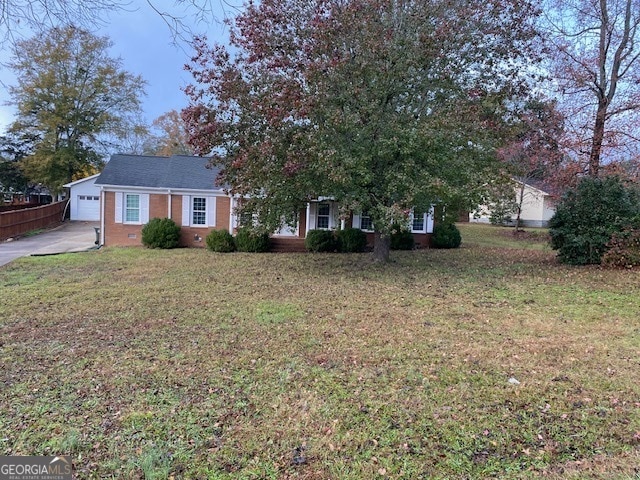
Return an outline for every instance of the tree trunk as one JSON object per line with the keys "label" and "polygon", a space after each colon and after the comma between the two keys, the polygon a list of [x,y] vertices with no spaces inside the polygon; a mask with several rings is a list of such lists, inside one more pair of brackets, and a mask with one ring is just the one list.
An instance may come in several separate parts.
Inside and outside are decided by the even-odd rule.
{"label": "tree trunk", "polygon": [[514,235],[517,235],[520,227],[521,215],[524,197],[525,191],[525,184],[522,180],[520,187],[520,189],[517,200],[517,208],[516,206],[517,213],[516,217]]}
{"label": "tree trunk", "polygon": [[600,161],[602,146],[605,130],[605,123],[607,108],[607,102],[605,98],[599,100],[595,123],[594,127],[592,145],[589,158],[588,173],[589,177],[598,177],[599,173]]}
{"label": "tree trunk", "polygon": [[390,254],[390,235],[385,233],[375,232],[374,237],[374,247],[373,254],[375,262],[388,262]]}

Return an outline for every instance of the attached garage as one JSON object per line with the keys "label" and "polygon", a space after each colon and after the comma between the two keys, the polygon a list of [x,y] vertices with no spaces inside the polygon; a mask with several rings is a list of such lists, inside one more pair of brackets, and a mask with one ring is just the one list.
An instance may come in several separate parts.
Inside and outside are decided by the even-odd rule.
{"label": "attached garage", "polygon": [[100,174],[96,174],[70,183],[65,185],[70,191],[69,197],[70,201],[70,219],[73,221],[100,221],[100,188],[95,185],[95,181]]}

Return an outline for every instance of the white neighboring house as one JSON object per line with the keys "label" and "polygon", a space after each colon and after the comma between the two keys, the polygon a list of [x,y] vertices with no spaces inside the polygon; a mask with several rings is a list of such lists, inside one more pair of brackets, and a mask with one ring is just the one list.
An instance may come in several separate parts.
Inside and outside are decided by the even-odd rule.
{"label": "white neighboring house", "polygon": [[95,181],[100,174],[96,174],[91,176],[65,184],[64,187],[69,188],[70,192],[69,196],[70,202],[70,219],[73,221],[100,221],[100,187],[95,185]]}
{"label": "white neighboring house", "polygon": [[[550,219],[555,213],[555,201],[550,193],[533,185],[516,180],[514,180],[514,200],[517,205],[521,202],[520,227],[547,227]],[[490,206],[484,205],[480,205],[477,210],[469,214],[469,221],[479,223],[490,223],[491,213]],[[515,224],[517,216],[515,212],[511,216],[511,224]]]}

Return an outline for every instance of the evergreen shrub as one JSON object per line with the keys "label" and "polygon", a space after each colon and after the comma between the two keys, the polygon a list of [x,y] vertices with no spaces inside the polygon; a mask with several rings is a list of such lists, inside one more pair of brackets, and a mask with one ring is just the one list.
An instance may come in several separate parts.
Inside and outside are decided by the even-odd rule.
{"label": "evergreen shrub", "polygon": [[413,235],[408,228],[398,225],[394,225],[391,230],[390,241],[390,250],[412,250],[415,246],[415,241]]}
{"label": "evergreen shrub", "polygon": [[236,248],[234,240],[232,235],[226,230],[212,230],[207,236],[205,240],[208,249],[214,252],[223,253],[233,252]]}
{"label": "evergreen shrub", "polygon": [[254,231],[249,228],[240,228],[237,232],[235,239],[235,244],[237,251],[242,252],[260,253],[269,251],[270,245],[270,239],[268,233],[259,233]]}
{"label": "evergreen shrub", "polygon": [[439,223],[434,226],[433,235],[431,241],[433,247],[447,249],[456,248],[460,247],[462,240],[460,232],[456,225],[447,221],[446,223]]}
{"label": "evergreen shrub", "polygon": [[142,229],[142,243],[147,247],[152,248],[169,249],[177,247],[179,245],[180,233],[181,228],[172,220],[168,218],[152,218]]}
{"label": "evergreen shrub", "polygon": [[347,229],[341,230],[336,233],[340,252],[348,253],[361,252],[365,250],[367,243],[367,237],[365,232],[360,229],[354,228],[345,228]]}
{"label": "evergreen shrub", "polygon": [[577,186],[566,193],[557,206],[556,211],[549,224],[549,230],[552,248],[558,251],[558,257],[561,262],[576,265],[599,264],[614,234],[638,226],[638,217],[640,210],[640,197],[637,187],[627,185],[619,177],[606,177],[602,178],[584,178]]}
{"label": "evergreen shrub", "polygon": [[307,234],[305,241],[305,247],[308,251],[315,252],[335,252],[339,246],[338,241],[333,231],[315,229],[317,230],[310,230]]}

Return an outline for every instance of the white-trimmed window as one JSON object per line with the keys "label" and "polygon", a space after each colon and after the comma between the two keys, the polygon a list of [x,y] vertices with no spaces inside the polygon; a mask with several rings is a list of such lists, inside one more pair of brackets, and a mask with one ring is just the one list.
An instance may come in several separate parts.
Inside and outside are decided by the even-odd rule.
{"label": "white-trimmed window", "polygon": [[240,228],[247,227],[251,227],[255,225],[255,219],[252,213],[250,212],[245,212],[238,216],[238,227]]}
{"label": "white-trimmed window", "polygon": [[147,223],[149,219],[149,194],[139,193],[115,192],[115,223],[119,223],[139,225]]}
{"label": "white-trimmed window", "polygon": [[412,211],[411,228],[413,232],[425,232],[426,217],[425,213],[417,210]]}
{"label": "white-trimmed window", "polygon": [[182,195],[182,226],[210,227],[215,225],[215,197],[194,196]]}
{"label": "white-trimmed window", "polygon": [[140,223],[140,194],[125,194],[125,208],[124,223],[132,223],[136,224]]}
{"label": "white-trimmed window", "polygon": [[192,216],[191,221],[192,225],[206,225],[207,200],[206,197],[192,197]]}
{"label": "white-trimmed window", "polygon": [[322,198],[319,202],[310,202],[307,207],[306,230],[320,229],[321,230],[330,230],[335,229],[339,225],[336,213],[337,208],[337,204],[329,199]]}
{"label": "white-trimmed window", "polygon": [[329,229],[330,226],[331,208],[329,203],[320,203],[317,205],[316,228],[319,229]]}
{"label": "white-trimmed window", "polygon": [[367,212],[363,212],[360,216],[360,229],[364,231],[374,231],[374,227],[370,216]]}
{"label": "white-trimmed window", "polygon": [[414,209],[411,214],[410,221],[410,225],[412,233],[432,233],[433,227],[433,208],[426,212],[416,209]]}
{"label": "white-trimmed window", "polygon": [[255,219],[253,214],[249,212],[240,213],[240,209],[244,200],[243,198],[233,198],[231,201],[231,210],[232,214],[230,219],[232,228],[237,229],[245,227],[252,227],[255,223]]}
{"label": "white-trimmed window", "polygon": [[374,231],[374,227],[370,216],[366,211],[361,213],[353,213],[352,227],[363,230],[363,231],[372,232]]}

